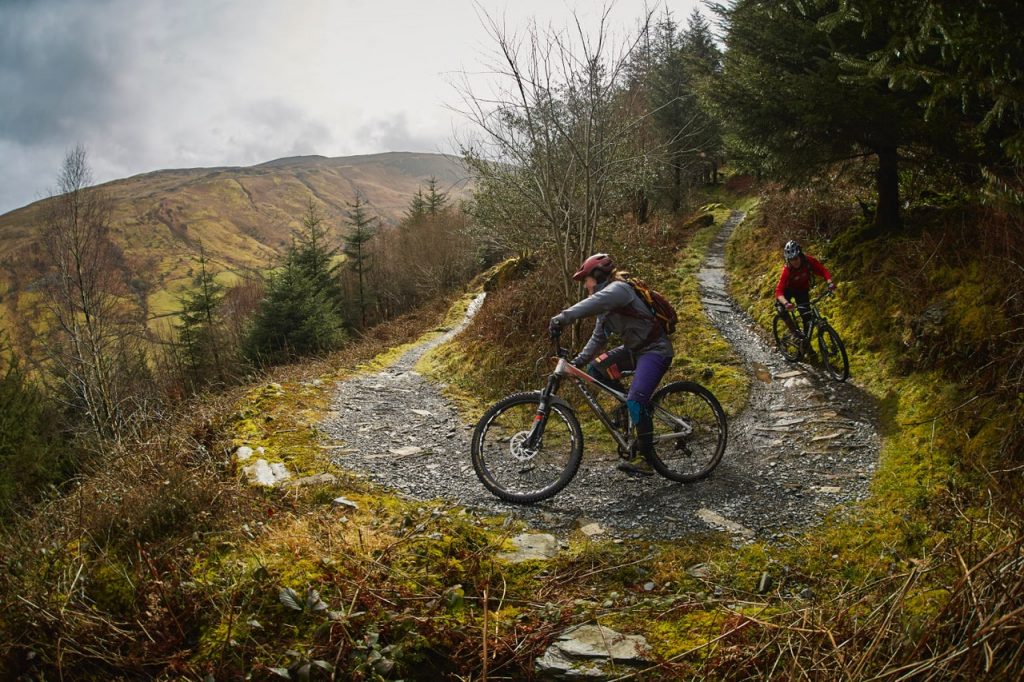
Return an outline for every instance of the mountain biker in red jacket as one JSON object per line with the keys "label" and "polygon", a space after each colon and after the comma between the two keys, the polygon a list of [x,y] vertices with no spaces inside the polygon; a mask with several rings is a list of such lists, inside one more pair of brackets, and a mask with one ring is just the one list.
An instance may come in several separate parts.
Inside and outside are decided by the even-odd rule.
{"label": "mountain biker in red jacket", "polygon": [[809,304],[809,293],[815,273],[826,280],[829,290],[834,290],[835,284],[829,271],[816,259],[804,253],[798,242],[791,240],[784,245],[783,254],[786,262],[775,290],[775,306],[793,333],[802,339],[803,333],[796,327],[795,322],[788,312],[797,307],[801,315],[804,330],[808,328],[810,315]]}
{"label": "mountain biker in red jacket", "polygon": [[[637,448],[630,458],[620,463],[617,468],[631,475],[651,475],[653,471],[648,458],[653,451],[653,423],[650,402],[655,390],[669,367],[674,354],[671,342],[661,324],[629,283],[623,279],[610,256],[600,252],[587,258],[573,276],[574,281],[583,281],[589,296],[550,319],[549,330],[554,333],[575,320],[591,316],[597,317],[593,334],[585,346],[571,362],[579,368],[587,364],[589,373],[603,383],[617,390],[625,390],[620,379],[623,371],[635,371],[627,395],[626,408],[637,435]],[[624,344],[602,354],[597,355],[607,344],[610,333],[617,335]]]}

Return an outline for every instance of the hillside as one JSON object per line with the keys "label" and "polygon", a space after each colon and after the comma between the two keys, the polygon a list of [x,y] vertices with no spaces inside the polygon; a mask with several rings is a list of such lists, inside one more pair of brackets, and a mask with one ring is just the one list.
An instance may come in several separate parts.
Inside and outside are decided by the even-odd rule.
{"label": "hillside", "polygon": [[[190,270],[201,243],[225,283],[247,270],[267,268],[288,243],[312,197],[331,228],[345,230],[347,206],[359,192],[382,222],[393,224],[399,220],[413,195],[433,176],[439,188],[456,200],[466,195],[466,176],[457,158],[436,154],[412,153],[388,153],[373,155],[332,158],[308,156],[279,159],[254,166],[161,170],[100,185],[113,201],[112,234],[125,255],[124,265],[130,272],[138,302],[150,319],[175,311],[177,294],[190,282]],[[37,297],[29,293],[41,270],[39,238],[48,198],[0,216],[0,323],[33,317]]]}

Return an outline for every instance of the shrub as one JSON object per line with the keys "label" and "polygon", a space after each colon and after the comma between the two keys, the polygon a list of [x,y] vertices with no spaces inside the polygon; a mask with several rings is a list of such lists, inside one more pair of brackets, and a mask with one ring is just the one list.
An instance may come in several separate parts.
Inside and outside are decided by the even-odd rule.
{"label": "shrub", "polygon": [[0,359],[0,455],[0,519],[8,516],[14,507],[27,500],[47,484],[62,480],[67,475],[70,464],[62,453],[58,436],[53,431],[54,415],[41,390],[27,377],[19,360],[12,352],[5,352],[0,345],[0,352],[8,357]]}

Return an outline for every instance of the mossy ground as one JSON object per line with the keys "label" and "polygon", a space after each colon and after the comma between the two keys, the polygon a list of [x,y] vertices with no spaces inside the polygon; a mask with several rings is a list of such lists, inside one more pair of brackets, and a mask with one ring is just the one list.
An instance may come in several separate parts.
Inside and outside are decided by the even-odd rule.
{"label": "mossy ground", "polygon": [[[323,362],[286,368],[236,396],[222,414],[183,439],[228,456],[238,445],[263,446],[266,458],[286,462],[298,475],[331,471],[339,476],[333,485],[269,490],[239,489],[228,512],[222,502],[239,480],[238,471],[205,469],[186,515],[175,512],[156,525],[159,509],[181,509],[183,487],[163,468],[138,474],[150,484],[132,497],[132,517],[90,521],[83,532],[61,534],[53,528],[76,528],[76,517],[123,508],[125,492],[94,509],[88,496],[42,531],[5,544],[4,591],[38,602],[37,609],[13,602],[0,617],[7,638],[0,671],[58,671],[74,662],[79,679],[144,676],[270,679],[273,668],[332,667],[337,678],[466,679],[482,671],[484,631],[491,675],[525,678],[553,635],[569,624],[589,620],[647,636],[657,662],[650,679],[747,679],[775,671],[781,679],[798,676],[804,662],[813,661],[821,679],[855,679],[881,670],[889,654],[943,630],[961,572],[953,556],[972,566],[1007,539],[1007,533],[976,499],[963,506],[951,492],[976,483],[964,460],[983,461],[1008,425],[1003,413],[983,425],[959,408],[964,388],[917,347],[914,364],[901,351],[923,334],[909,322],[930,304],[898,296],[901,280],[870,256],[878,248],[866,246],[831,255],[843,295],[827,310],[850,347],[855,381],[881,403],[884,446],[872,497],[857,507],[838,510],[825,524],[774,544],[755,543],[736,548],[718,533],[665,543],[601,541],[573,533],[564,552],[552,561],[507,565],[494,557],[520,529],[502,518],[476,516],[445,503],[402,500],[331,468],[314,425],[329,402],[333,380],[355,371],[374,371],[394,361],[403,348],[452,324],[469,299],[397,324],[393,330]],[[466,410],[476,410],[506,392],[537,384],[531,360],[545,352],[544,323],[554,310],[527,278],[496,292],[466,333],[419,365],[445,379]],[[747,380],[699,307],[694,277],[709,239],[737,199],[720,194],[712,226],[667,220],[634,232],[637,261],[653,265],[637,273],[673,295],[682,316],[674,372],[710,385],[732,413],[741,408]],[[735,296],[763,326],[770,318],[780,230],[752,215],[736,234],[728,255]],[[923,275],[948,285],[932,295],[957,317],[942,321],[953,329],[965,317],[964,341],[975,340],[983,327],[998,328],[998,315],[975,324],[954,300],[979,283],[980,272],[952,278],[938,262]],[[108,646],[100,660],[69,647],[58,661],[42,644],[57,625],[70,636],[104,637]],[[164,448],[169,462],[197,450]],[[806,240],[808,250],[829,254],[829,244]],[[330,505],[339,494],[358,506]],[[101,485],[90,489],[98,499],[107,494]]]}
{"label": "mossy ground", "polygon": [[[700,587],[684,570],[704,557],[707,543],[648,548],[638,561],[635,546],[593,541],[581,535],[572,537],[568,551],[552,565],[536,562],[509,567],[493,558],[517,528],[499,519],[475,519],[441,504],[407,503],[343,477],[329,490],[303,494],[306,504],[343,494],[360,506],[359,511],[309,511],[266,523],[260,537],[213,558],[213,566],[196,568],[199,573],[216,577],[223,590],[226,568],[233,566],[232,590],[253,591],[251,575],[263,576],[268,594],[257,608],[272,611],[261,618],[271,621],[281,609],[274,590],[290,587],[301,595],[314,588],[328,604],[346,602],[341,578],[380,564],[380,555],[388,558],[385,584],[396,583],[384,599],[405,600],[410,592],[426,590],[449,611],[445,625],[453,631],[480,626],[482,582],[494,591],[500,582],[503,597],[489,618],[500,641],[503,628],[554,627],[585,615],[641,629],[646,619],[675,598],[675,592],[642,597],[644,583],[653,579],[659,586]],[[328,398],[323,383],[267,384],[249,392],[240,403],[234,426],[234,444],[265,448],[261,456],[288,464],[299,475],[327,470],[312,424]],[[680,303],[681,318],[678,371],[698,375],[725,397],[729,409],[738,409],[747,387],[738,372],[706,370],[726,362],[738,364],[726,345],[709,330],[696,293],[695,275],[711,237],[730,211],[716,206],[713,224],[680,225],[686,233],[685,259],[672,267],[663,267],[647,277]],[[398,345],[360,365],[359,371],[379,371],[411,347],[458,322],[472,297],[472,292],[451,306],[445,320],[412,343]],[[687,648],[714,635],[705,627],[717,617],[712,613],[700,627],[681,630],[679,622],[651,634],[657,647],[673,653],[680,651],[679,636]],[[317,649],[316,628],[292,623],[288,632],[274,631],[273,638],[287,637],[294,649]],[[449,383],[458,378],[451,348],[433,351],[416,367],[429,373],[447,361],[450,374],[440,377]],[[224,620],[206,629],[200,659],[213,655],[228,633]],[[239,626],[261,648],[264,634]],[[452,599],[460,602],[459,609],[451,609]],[[334,557],[326,566],[323,556]]]}
{"label": "mossy ground", "polygon": [[[790,625],[796,615],[812,610],[820,622],[843,622],[841,608],[862,612],[863,619],[889,600],[899,610],[899,630],[907,639],[922,631],[948,604],[956,570],[934,558],[967,540],[965,526],[951,517],[950,493],[965,483],[964,460],[991,456],[1013,417],[1010,411],[974,428],[960,428],[950,417],[964,401],[963,386],[939,366],[923,366],[908,372],[904,353],[909,319],[930,304],[899,295],[901,264],[872,257],[878,245],[853,246],[846,252],[827,240],[805,239],[806,251],[821,255],[841,283],[841,296],[826,303],[826,312],[847,343],[856,383],[879,402],[883,448],[870,499],[855,507],[837,509],[824,525],[772,545],[757,543],[737,549],[721,543],[698,543],[682,561],[667,561],[678,553],[675,545],[651,545],[652,565],[660,566],[658,584],[684,586],[673,602],[700,605],[665,609],[654,617],[642,609],[622,608],[602,617],[649,635],[659,656],[673,657],[690,650],[690,662],[709,657],[720,646],[722,634],[738,623],[761,639]],[[673,371],[709,385],[732,415],[742,407],[749,380],[727,343],[718,336],[701,309],[695,277],[708,243],[732,208],[752,212],[729,244],[728,262],[734,297],[767,331],[774,313],[770,300],[782,264],[777,254],[785,240],[778,226],[766,224],[753,197],[738,199],[722,192],[710,207],[715,223],[687,231],[684,247],[673,250],[673,262],[642,274],[671,296],[681,316]],[[982,342],[1005,325],[998,298],[985,288],[978,267],[968,266],[964,273],[939,263],[925,270],[934,301],[942,302],[958,322],[949,326],[954,350]],[[484,380],[501,357],[471,337],[437,352],[432,370],[449,382],[451,393],[467,408],[481,412],[496,390]],[[685,570],[698,563],[706,565],[707,577],[696,581]],[[984,546],[1005,542],[1006,534],[994,529]],[[635,577],[616,586],[626,592],[637,587]],[[913,577],[896,599],[894,589],[909,575]],[[771,588],[762,594],[757,590],[765,573]],[[756,617],[735,606],[737,600],[746,601]],[[972,536],[968,544],[977,549],[978,537]],[[485,368],[459,374],[462,367]],[[709,594],[713,585],[720,590],[718,597]]]}

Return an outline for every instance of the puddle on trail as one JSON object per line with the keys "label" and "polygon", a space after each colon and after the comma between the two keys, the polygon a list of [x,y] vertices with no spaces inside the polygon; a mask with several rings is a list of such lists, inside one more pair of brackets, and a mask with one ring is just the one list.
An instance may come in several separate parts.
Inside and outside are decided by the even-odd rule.
{"label": "puddle on trail", "polygon": [[761,381],[769,384],[772,380],[772,373],[763,363],[754,362],[752,364],[755,377]]}

